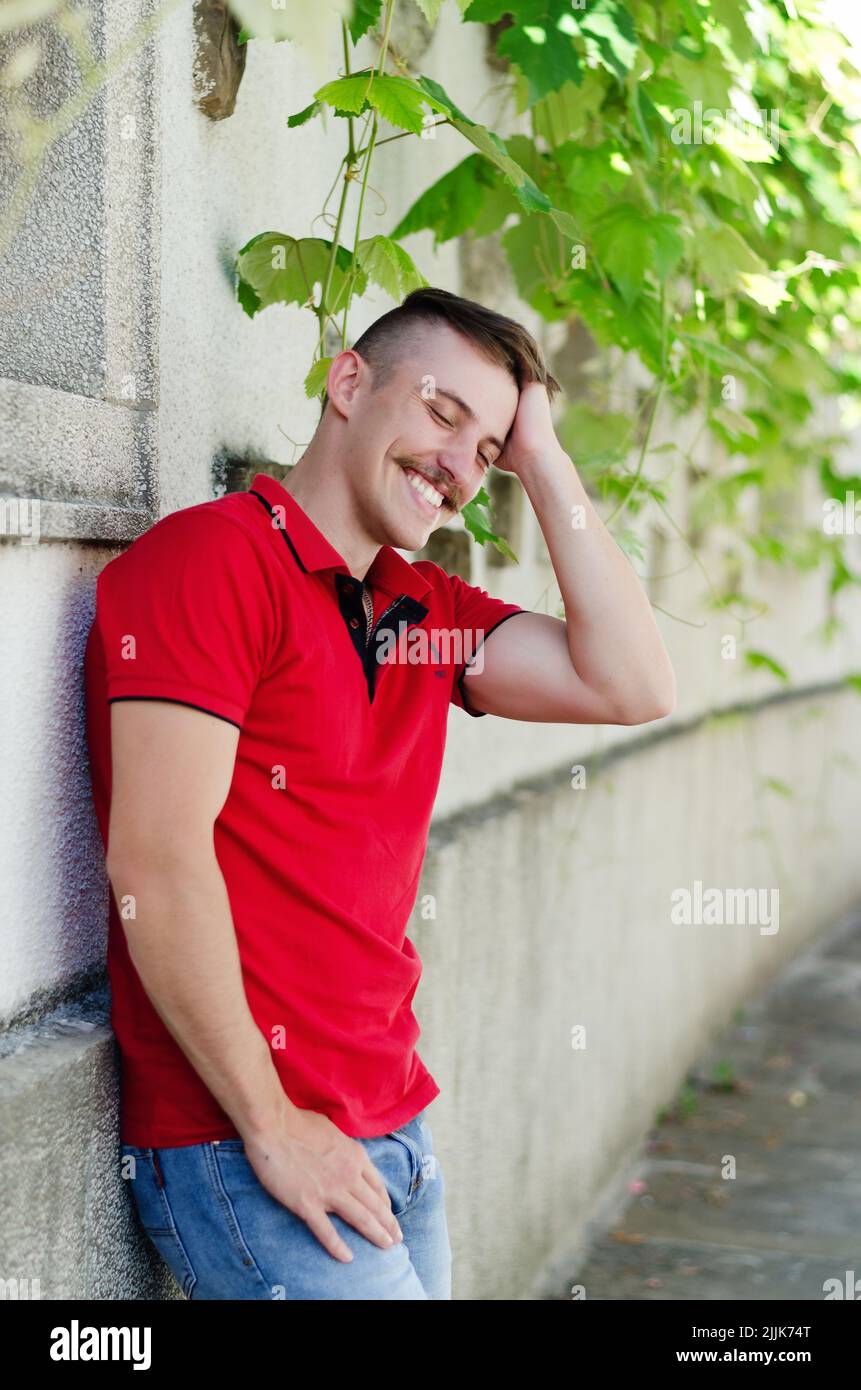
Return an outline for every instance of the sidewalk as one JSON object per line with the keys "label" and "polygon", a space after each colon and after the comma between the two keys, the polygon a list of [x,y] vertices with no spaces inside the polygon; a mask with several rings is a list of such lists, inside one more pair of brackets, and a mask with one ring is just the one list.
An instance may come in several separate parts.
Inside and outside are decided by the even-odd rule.
{"label": "sidewalk", "polygon": [[[582,1285],[587,1300],[825,1300],[825,1280],[838,1280],[844,1298],[861,1298],[861,916],[856,916],[792,964],[763,999],[739,1011],[738,1019],[693,1068],[672,1111],[656,1125],[643,1149],[631,1196],[610,1230],[596,1239],[583,1264],[552,1297],[572,1299],[571,1285]],[[721,1175],[726,1155],[736,1159],[735,1179]]]}

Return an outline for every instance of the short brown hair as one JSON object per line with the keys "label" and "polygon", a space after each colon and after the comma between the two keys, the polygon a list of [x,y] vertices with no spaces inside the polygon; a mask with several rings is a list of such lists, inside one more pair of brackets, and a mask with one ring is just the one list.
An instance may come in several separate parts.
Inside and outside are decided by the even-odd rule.
{"label": "short brown hair", "polygon": [[472,342],[490,360],[507,369],[520,389],[529,382],[538,381],[544,384],[551,400],[561,387],[547,368],[541,348],[530,333],[517,321],[473,301],[436,287],[424,287],[411,291],[399,306],[382,315],[360,335],[353,348],[371,367],[373,378],[372,390],[377,390],[390,379],[402,355],[402,349],[413,334],[417,325],[428,323],[444,323]]}

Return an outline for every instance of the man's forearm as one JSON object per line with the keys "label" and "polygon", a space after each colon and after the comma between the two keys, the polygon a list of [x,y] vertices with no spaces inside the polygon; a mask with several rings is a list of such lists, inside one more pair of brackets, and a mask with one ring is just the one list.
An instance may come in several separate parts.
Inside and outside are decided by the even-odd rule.
{"label": "man's forearm", "polygon": [[[109,864],[109,874],[133,964],[158,1015],[244,1139],[271,1131],[275,1124],[288,1126],[296,1109],[283,1090],[268,1044],[250,1012],[243,984],[238,948],[226,886],[213,850],[176,855],[128,854]],[[133,902],[135,917],[124,917],[123,902]]]}
{"label": "man's forearm", "polygon": [[581,681],[606,697],[620,713],[637,718],[654,716],[650,711],[664,712],[675,702],[675,677],[649,601],[637,575],[599,517],[570,459],[560,450],[532,462],[518,472],[545,539],[563,599],[571,660]]}

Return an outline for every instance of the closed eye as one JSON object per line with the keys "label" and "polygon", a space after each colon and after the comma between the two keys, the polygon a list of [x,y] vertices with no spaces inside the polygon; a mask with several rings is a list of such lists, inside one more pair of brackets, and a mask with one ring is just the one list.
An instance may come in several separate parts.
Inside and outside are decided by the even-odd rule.
{"label": "closed eye", "polygon": [[[435,417],[450,428],[454,428],[454,422],[450,420],[446,417],[432,405],[428,404],[428,408]],[[483,454],[478,454],[486,469],[490,468],[492,460],[487,457]]]}
{"label": "closed eye", "polygon": [[434,416],[446,425],[453,426],[453,422],[446,417],[433,406],[429,405],[429,409]]}

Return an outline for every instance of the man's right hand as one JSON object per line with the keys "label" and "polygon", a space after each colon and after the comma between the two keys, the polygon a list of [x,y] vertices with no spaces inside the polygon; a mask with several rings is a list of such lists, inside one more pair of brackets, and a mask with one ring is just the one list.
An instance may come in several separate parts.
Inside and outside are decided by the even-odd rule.
{"label": "man's right hand", "polygon": [[325,1114],[293,1108],[289,1120],[264,1136],[244,1136],[245,1153],[255,1173],[268,1192],[303,1221],[331,1255],[345,1263],[351,1261],[354,1255],[326,1214],[332,1211],[375,1244],[384,1248],[403,1239],[383,1179],[360,1142],[344,1134]]}

